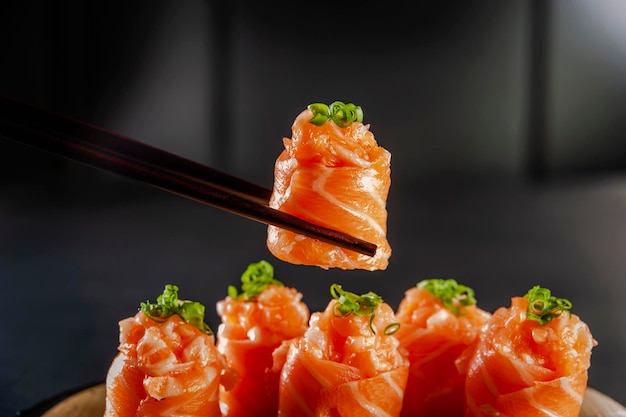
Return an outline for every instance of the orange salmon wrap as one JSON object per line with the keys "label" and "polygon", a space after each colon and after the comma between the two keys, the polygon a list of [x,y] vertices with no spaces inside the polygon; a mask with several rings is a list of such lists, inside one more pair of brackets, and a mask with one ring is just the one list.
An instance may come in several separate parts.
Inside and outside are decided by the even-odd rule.
{"label": "orange salmon wrap", "polygon": [[481,327],[490,317],[489,313],[480,309],[474,304],[451,309],[427,289],[416,286],[407,290],[399,305],[396,315],[401,326],[396,334],[401,346],[408,352],[410,368],[401,417],[442,417],[459,416],[463,415],[465,394],[465,375],[457,369],[456,362],[463,357],[466,350],[471,349],[477,342]]}
{"label": "orange salmon wrap", "polygon": [[378,145],[368,125],[355,121],[347,127],[339,127],[332,119],[319,126],[309,122],[313,117],[313,112],[308,108],[297,116],[292,127],[292,138],[283,138],[284,149],[275,162],[273,193],[270,200],[271,207],[291,214],[315,224],[343,232],[377,245],[376,255],[371,257],[310,238],[273,226],[268,227],[267,246],[271,253],[279,259],[294,264],[315,265],[325,268],[383,270],[387,268],[391,249],[386,237],[387,229],[387,217],[386,202],[390,186],[390,153]]}
{"label": "orange salmon wrap", "polygon": [[538,417],[552,416],[575,417],[579,415],[587,384],[587,371],[590,366],[591,350],[596,344],[587,325],[575,315],[565,311],[544,325],[527,317],[528,299],[524,297],[514,297],[509,308],[500,307],[483,329],[476,349],[468,364],[466,383],[466,404],[465,416]]}
{"label": "orange salmon wrap", "polygon": [[360,315],[338,316],[336,308],[337,300],[332,300],[324,311],[312,314],[308,329],[303,337],[298,338],[275,351],[275,364],[281,371],[279,391],[279,417],[315,416],[319,417],[378,416],[398,417],[400,413],[408,371],[408,360],[400,350],[398,340],[392,335],[386,334],[389,324],[396,322],[393,310],[383,302],[376,307],[374,317]]}
{"label": "orange salmon wrap", "polygon": [[140,311],[135,316],[120,321],[120,340],[119,351],[108,371],[106,381],[106,394],[105,417],[124,417],[191,416],[216,417],[221,416],[219,405],[219,387],[225,364],[214,343],[214,336],[204,333],[194,326],[185,322],[177,315],[173,315],[163,321],[158,322],[150,318]]}
{"label": "orange salmon wrap", "polygon": [[218,330],[218,340],[217,345],[219,352],[223,354],[228,364],[239,376],[233,387],[228,390],[222,389],[220,395],[221,409],[225,417],[276,417],[278,410],[279,371],[273,371],[273,351],[284,342],[303,335],[308,325],[309,313],[308,307],[301,301],[302,295],[297,290],[285,286],[269,285],[251,300],[233,298],[229,296],[217,303],[217,311],[222,320]]}

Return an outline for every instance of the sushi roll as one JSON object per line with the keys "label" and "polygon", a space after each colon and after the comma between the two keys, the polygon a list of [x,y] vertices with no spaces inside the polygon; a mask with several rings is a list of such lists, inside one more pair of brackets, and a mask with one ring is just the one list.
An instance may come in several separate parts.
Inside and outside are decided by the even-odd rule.
{"label": "sushi roll", "polygon": [[141,304],[140,311],[135,315],[120,321],[119,350],[108,371],[106,381],[105,417],[192,416],[216,417],[221,416],[219,405],[219,385],[233,378],[215,344],[214,335],[204,321],[204,306],[197,302],[178,300],[178,286],[166,285],[164,292],[158,298],[156,303],[146,302]]}
{"label": "sushi roll", "polygon": [[289,343],[287,349],[278,350],[274,360],[281,370],[279,393],[279,417],[311,416],[383,416],[396,417],[400,415],[409,366],[408,360],[399,347],[399,342],[393,334],[399,326],[392,308],[373,292],[359,295],[344,290],[336,284],[330,287],[333,297],[324,311],[313,313],[307,330],[303,336]]}
{"label": "sushi roll", "polygon": [[391,250],[386,234],[387,230],[387,216],[386,203],[391,182],[390,171],[391,153],[378,145],[368,125],[362,123],[363,113],[359,106],[336,102],[328,106],[320,103],[312,104],[297,116],[292,127],[292,137],[283,139],[284,149],[275,162],[273,191],[270,201],[270,206],[315,224],[340,231],[377,245],[376,254],[372,257],[345,249],[274,226],[268,226],[267,245],[271,253],[279,259],[293,264],[314,265],[324,268],[383,270],[387,268]]}
{"label": "sushi roll", "polygon": [[222,321],[218,329],[217,348],[226,360],[229,367],[239,375],[233,387],[226,391],[223,386],[220,395],[220,403],[222,412],[225,417],[276,417],[278,410],[278,392],[280,369],[273,369],[273,353],[282,343],[303,335],[308,326],[309,310],[307,306],[302,300],[302,294],[295,289],[283,285],[281,281],[274,278],[274,269],[266,260],[249,265],[241,277],[241,292],[233,286],[229,287],[229,295],[217,303],[217,312]]}
{"label": "sushi roll", "polygon": [[512,297],[510,307],[500,307],[482,329],[478,343],[468,365],[466,383],[466,404],[465,416],[507,416],[542,417],[546,416],[575,417],[579,415],[587,384],[592,348],[597,345],[587,325],[571,311],[572,304],[567,300],[553,296],[549,289],[535,286],[524,297]]}
{"label": "sushi roll", "polygon": [[407,290],[399,305],[396,315],[401,326],[396,334],[401,346],[407,350],[410,363],[410,368],[401,417],[444,417],[461,416],[464,410],[465,386],[465,376],[458,366],[477,342],[481,327],[491,317],[489,313],[477,307],[473,290],[452,279],[428,279]]}

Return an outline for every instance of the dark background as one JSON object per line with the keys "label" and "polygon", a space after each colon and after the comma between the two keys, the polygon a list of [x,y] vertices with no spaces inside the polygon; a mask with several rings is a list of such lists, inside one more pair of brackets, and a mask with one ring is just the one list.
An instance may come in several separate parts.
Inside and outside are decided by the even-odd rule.
{"label": "dark background", "polygon": [[266,258],[274,264],[278,278],[301,289],[313,312],[326,306],[329,285],[335,281],[356,292],[376,291],[395,307],[406,288],[427,277],[452,277],[474,288],[482,307],[491,311],[538,283],[569,299],[600,343],[592,357],[590,385],[626,403],[626,343],[623,295],[626,291],[626,84],[626,7],[621,0],[416,2],[298,3],[281,9],[269,2],[136,1],[132,2],[26,1],[0,5],[0,92],[81,119],[271,187],[274,164],[295,116],[311,102],[340,100],[361,105],[379,144],[392,152],[392,186],[389,198],[389,239],[394,251],[386,272],[339,271],[291,265],[272,258],[265,246],[265,226],[0,138],[0,274],[5,310],[0,330],[0,414],[7,415],[67,389],[103,380],[117,345],[117,321],[134,313],[140,301],[158,296],[165,283],[177,283],[183,296],[207,303],[207,320],[215,330],[219,322],[213,307],[251,262]]}

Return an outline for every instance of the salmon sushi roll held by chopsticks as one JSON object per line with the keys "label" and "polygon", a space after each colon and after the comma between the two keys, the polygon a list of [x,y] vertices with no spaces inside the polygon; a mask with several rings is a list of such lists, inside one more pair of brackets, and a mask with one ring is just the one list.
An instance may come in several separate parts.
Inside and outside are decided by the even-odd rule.
{"label": "salmon sushi roll held by chopsticks", "polygon": [[217,303],[217,311],[222,321],[218,329],[217,347],[231,369],[237,373],[238,377],[232,388],[227,390],[222,387],[220,394],[220,404],[224,417],[276,417],[278,410],[278,392],[280,371],[273,369],[273,351],[284,342],[303,335],[308,326],[309,310],[306,304],[301,301],[303,295],[295,289],[286,286],[280,281],[274,278],[274,269],[266,260],[249,265],[242,275],[241,293],[233,286],[229,287],[228,296]]}
{"label": "salmon sushi roll held by chopsticks", "polygon": [[219,405],[219,384],[229,384],[232,377],[216,347],[213,334],[204,322],[204,306],[196,302],[178,300],[178,286],[167,285],[163,294],[158,297],[157,303],[141,303],[141,310],[135,316],[119,321],[120,333],[119,353],[115,357],[107,373],[106,384],[105,417],[139,417],[180,416],[216,417],[221,416]]}
{"label": "salmon sushi roll held by chopsticks", "polygon": [[498,308],[484,327],[474,353],[468,364],[466,383],[466,416],[578,417],[587,385],[592,347],[597,345],[587,325],[570,311],[572,305],[568,300],[554,297],[548,289],[535,286],[523,297],[512,297],[511,306]]}
{"label": "salmon sushi roll held by chopsticks", "polygon": [[378,416],[399,417],[408,371],[408,359],[399,349],[399,343],[393,334],[399,326],[392,309],[377,295],[371,292],[360,296],[342,289],[338,284],[331,286],[333,298],[324,311],[312,313],[308,330],[303,336],[283,345],[275,351],[275,365],[281,372],[279,391],[279,417],[297,417],[306,416],[329,417]]}
{"label": "salmon sushi roll held by chopsticks", "polygon": [[457,367],[457,362],[462,361],[468,351],[477,343],[481,328],[490,317],[489,313],[477,307],[473,290],[451,279],[428,279],[407,290],[399,305],[396,316],[401,326],[396,334],[401,346],[408,352],[410,368],[401,417],[446,417],[461,416],[464,409],[465,389],[465,376]]}
{"label": "salmon sushi roll held by chopsticks", "polygon": [[392,250],[386,238],[387,222],[386,202],[391,182],[390,175],[391,153],[378,145],[368,125],[363,124],[362,108],[351,103],[333,102],[330,107],[320,103],[312,104],[297,116],[292,127],[292,137],[283,139],[284,149],[275,162],[273,193],[270,200],[270,207],[293,215],[314,224],[343,232],[355,237],[377,245],[376,254],[372,257],[345,249],[274,226],[268,226],[267,246],[271,253],[281,260],[295,264],[314,265],[324,268],[385,270]]}

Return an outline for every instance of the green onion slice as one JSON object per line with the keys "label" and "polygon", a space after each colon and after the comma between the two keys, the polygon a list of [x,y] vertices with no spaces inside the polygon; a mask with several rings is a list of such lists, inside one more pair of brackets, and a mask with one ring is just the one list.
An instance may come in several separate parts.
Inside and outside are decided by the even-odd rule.
{"label": "green onion slice", "polygon": [[[376,333],[373,327],[373,322],[375,315],[375,311],[378,305],[383,302],[383,298],[370,291],[370,292],[360,295],[347,291],[343,290],[342,286],[338,284],[332,284],[330,288],[330,293],[333,298],[337,300],[333,307],[333,314],[337,317],[346,317],[352,314],[359,316],[370,316],[369,323],[370,329],[374,335]],[[395,333],[401,325],[398,323],[393,323],[385,327],[384,333],[387,335]]]}
{"label": "green onion slice", "polygon": [[176,314],[187,323],[191,324],[206,334],[212,335],[213,333],[209,326],[204,322],[205,312],[205,306],[198,302],[180,300],[178,296],[179,288],[175,285],[167,284],[162,294],[157,297],[157,302],[155,303],[148,301],[140,303],[140,310],[150,318],[158,322],[164,322],[171,316]]}
{"label": "green onion slice", "polygon": [[568,300],[563,298],[558,298],[552,295],[549,289],[538,286],[534,286],[524,297],[529,300],[526,316],[528,319],[533,320],[543,325],[547,324],[554,318],[559,316],[564,312],[571,314],[572,303]]}
{"label": "green onion slice", "polygon": [[396,333],[399,329],[401,325],[397,322],[389,324],[385,327],[384,332],[385,335],[390,335]]}
{"label": "green onion slice", "polygon": [[464,314],[465,307],[475,305],[476,301],[473,289],[459,283],[453,279],[427,279],[418,283],[416,287],[425,289],[442,302],[442,304],[459,317]]}
{"label": "green onion slice", "polygon": [[335,101],[329,106],[323,103],[313,103],[307,107],[312,111],[313,115],[309,122],[321,127],[326,121],[331,120],[338,126],[342,128],[348,127],[354,122],[363,122],[363,111],[361,107],[351,103],[344,103],[340,101]]}
{"label": "green onion slice", "polygon": [[239,295],[237,288],[232,285],[228,287],[228,295],[233,299],[240,299],[251,300],[258,296],[268,285],[284,286],[282,282],[274,278],[274,268],[270,263],[264,260],[250,264],[241,276],[241,288],[242,292]]}

